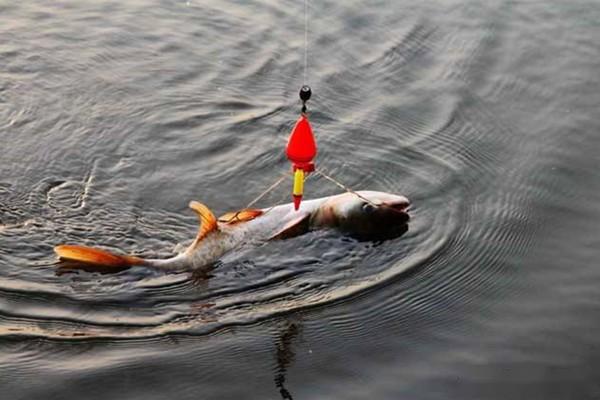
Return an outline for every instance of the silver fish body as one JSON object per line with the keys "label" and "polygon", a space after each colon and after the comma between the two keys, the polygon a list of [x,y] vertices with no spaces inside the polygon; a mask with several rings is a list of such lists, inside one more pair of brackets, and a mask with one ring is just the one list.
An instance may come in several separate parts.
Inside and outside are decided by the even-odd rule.
{"label": "silver fish body", "polygon": [[242,223],[232,224],[218,222],[217,229],[211,232],[198,243],[191,244],[186,250],[172,258],[160,260],[154,259],[145,260],[147,266],[170,271],[202,268],[215,262],[225,254],[243,245],[263,243],[272,239],[293,237],[310,230],[329,228],[337,228],[347,233],[367,236],[406,226],[408,219],[409,200],[403,196],[371,191],[360,191],[355,193],[344,193],[339,195],[304,201],[299,210],[295,211],[292,203],[281,205],[261,210],[262,214],[256,218]]}
{"label": "silver fish body", "polygon": [[314,229],[335,228],[348,234],[366,238],[378,237],[383,233],[391,233],[395,235],[407,227],[409,201],[405,197],[381,192],[361,191],[304,201],[299,210],[295,210],[292,203],[277,206],[266,209],[248,209],[226,214],[219,219],[203,204],[194,201],[189,204],[200,219],[200,227],[196,238],[186,250],[171,258],[165,259],[144,259],[134,256],[118,255],[102,249],[78,245],[65,244],[57,246],[53,249],[63,264],[60,268],[73,269],[82,269],[103,272],[117,272],[133,266],[145,266],[167,271],[196,270],[211,265],[226,253],[246,244],[259,244],[270,240],[290,238]]}

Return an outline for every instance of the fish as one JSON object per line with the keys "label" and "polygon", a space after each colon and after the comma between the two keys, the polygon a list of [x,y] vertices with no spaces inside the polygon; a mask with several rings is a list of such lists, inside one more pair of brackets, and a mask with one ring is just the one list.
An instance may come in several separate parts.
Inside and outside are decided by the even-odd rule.
{"label": "fish", "polygon": [[197,270],[212,265],[228,252],[247,244],[259,244],[274,240],[289,239],[317,229],[336,229],[345,234],[361,239],[384,238],[398,236],[408,229],[410,201],[405,196],[375,191],[352,191],[332,196],[304,201],[296,212],[293,203],[279,205],[263,209],[245,209],[227,213],[217,218],[207,206],[197,201],[190,201],[189,206],[196,214],[201,224],[194,240],[185,250],[170,258],[162,259],[145,259],[131,255],[121,255],[99,248],[68,244],[59,245],[53,248],[60,261],[74,269],[97,270],[101,272],[115,272],[136,266],[148,267],[168,272],[177,272],[189,270]]}

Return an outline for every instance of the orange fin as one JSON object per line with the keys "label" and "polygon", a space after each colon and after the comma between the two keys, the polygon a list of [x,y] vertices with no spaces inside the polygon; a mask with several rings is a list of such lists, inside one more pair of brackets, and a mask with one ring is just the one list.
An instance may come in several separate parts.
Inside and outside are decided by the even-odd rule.
{"label": "orange fin", "polygon": [[209,233],[218,230],[218,226],[217,219],[208,207],[201,203],[194,201],[189,202],[189,207],[196,212],[200,221],[200,227],[196,239],[190,248],[195,248]]}
{"label": "orange fin", "polygon": [[78,263],[97,266],[109,267],[117,269],[124,269],[136,265],[142,265],[146,262],[142,259],[137,257],[124,255],[116,255],[104,250],[84,246],[74,245],[59,245],[54,248],[55,252],[62,261],[76,262]]}
{"label": "orange fin", "polygon": [[309,229],[310,217],[310,213],[304,212],[284,226],[284,227],[268,240],[279,240],[291,238],[306,233]]}
{"label": "orange fin", "polygon": [[252,220],[256,218],[264,213],[264,211],[257,209],[245,209],[233,212],[229,212],[219,217],[218,221],[226,224],[231,225]]}

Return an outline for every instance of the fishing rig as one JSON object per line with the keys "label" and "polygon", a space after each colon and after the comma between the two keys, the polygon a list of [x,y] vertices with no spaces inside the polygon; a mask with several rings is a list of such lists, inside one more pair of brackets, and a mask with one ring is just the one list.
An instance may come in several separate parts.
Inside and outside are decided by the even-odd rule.
{"label": "fishing rig", "polygon": [[299,92],[299,96],[302,104],[301,114],[296,123],[290,135],[286,148],[286,155],[288,159],[292,164],[292,170],[294,175],[292,195],[295,210],[299,209],[303,195],[304,187],[304,182],[307,176],[316,169],[313,161],[317,153],[317,148],[312,129],[308,118],[307,107],[306,103],[310,100],[312,93],[311,87],[307,85],[308,67],[308,0],[304,0],[304,83]]}
{"label": "fishing rig", "polygon": [[308,118],[307,111],[306,102],[310,99],[312,92],[309,86],[305,85],[300,90],[299,95],[303,103],[301,114],[296,123],[290,135],[286,148],[286,153],[287,157],[292,164],[292,169],[294,173],[294,179],[292,195],[295,209],[298,210],[303,196],[304,183],[305,177],[316,169],[313,161],[317,153],[317,149],[311,125]]}
{"label": "fishing rig", "polygon": [[[308,0],[304,0],[304,82],[299,92],[299,96],[302,103],[301,113],[290,134],[286,148],[286,155],[292,166],[293,177],[292,196],[295,210],[298,211],[300,207],[304,192],[304,184],[309,174],[314,173],[333,183],[347,192],[352,193],[366,202],[374,206],[378,206],[371,201],[316,167],[314,161],[317,154],[317,147],[312,128],[308,116],[307,103],[310,99],[312,95],[312,90],[307,83],[308,71]],[[263,192],[249,203],[245,208],[250,208],[262,198],[275,189],[284,181],[288,178],[289,174],[284,174]]]}

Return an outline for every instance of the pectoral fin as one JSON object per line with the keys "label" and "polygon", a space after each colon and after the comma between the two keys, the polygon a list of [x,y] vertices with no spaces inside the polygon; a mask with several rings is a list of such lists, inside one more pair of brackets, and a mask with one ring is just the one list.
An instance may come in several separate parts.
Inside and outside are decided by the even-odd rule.
{"label": "pectoral fin", "polygon": [[189,204],[190,208],[195,211],[198,216],[200,223],[200,227],[196,238],[194,242],[190,248],[194,248],[210,233],[218,230],[218,226],[217,219],[209,208],[203,204],[192,200]]}
{"label": "pectoral fin", "polygon": [[268,240],[281,240],[290,238],[301,235],[305,233],[309,230],[310,213],[306,212],[303,212],[287,224]]}
{"label": "pectoral fin", "polygon": [[236,224],[242,222],[246,222],[252,220],[256,218],[264,213],[264,211],[257,209],[245,209],[233,212],[229,212],[219,217],[218,221],[230,225]]}

